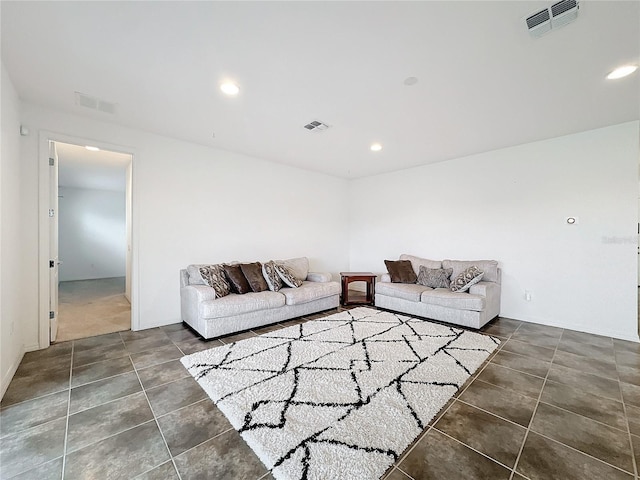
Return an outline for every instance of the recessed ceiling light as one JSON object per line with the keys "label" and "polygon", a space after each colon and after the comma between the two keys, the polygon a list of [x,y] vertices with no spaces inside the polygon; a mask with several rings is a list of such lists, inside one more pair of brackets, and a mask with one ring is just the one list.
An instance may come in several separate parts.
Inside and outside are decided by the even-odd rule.
{"label": "recessed ceiling light", "polygon": [[85,147],[87,150],[95,152],[99,151],[101,150],[97,147],[93,146],[85,146]]}
{"label": "recessed ceiling light", "polygon": [[418,83],[418,78],[416,77],[407,77],[404,81],[404,85],[407,86],[412,86]]}
{"label": "recessed ceiling light", "polygon": [[377,152],[382,150],[382,145],[378,143],[375,143],[370,146],[371,151]]}
{"label": "recessed ceiling light", "polygon": [[234,96],[238,94],[239,92],[239,88],[236,84],[229,82],[225,82],[220,85],[220,87],[221,91],[227,95]]}
{"label": "recessed ceiling light", "polygon": [[606,79],[619,79],[629,75],[636,71],[639,67],[635,65],[626,65],[617,68],[607,75]]}

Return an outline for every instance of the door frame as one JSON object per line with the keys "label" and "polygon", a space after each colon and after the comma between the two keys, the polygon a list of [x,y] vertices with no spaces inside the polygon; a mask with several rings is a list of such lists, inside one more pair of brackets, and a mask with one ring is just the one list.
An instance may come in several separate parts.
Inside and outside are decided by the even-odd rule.
{"label": "door frame", "polygon": [[50,250],[50,231],[49,226],[50,188],[49,141],[81,145],[93,145],[103,149],[131,155],[131,169],[130,182],[127,182],[127,196],[131,202],[131,209],[126,215],[130,217],[131,225],[130,237],[131,253],[130,259],[131,279],[131,330],[139,330],[140,323],[138,302],[139,294],[139,288],[138,221],[139,217],[135,198],[136,172],[136,153],[134,148],[110,143],[104,141],[67,135],[43,130],[39,132],[38,165],[39,184],[38,217],[39,232],[38,237],[39,250],[38,261],[38,284],[39,288],[38,297],[38,341],[40,349],[50,346],[50,324],[49,313],[50,291],[50,274],[49,270]]}

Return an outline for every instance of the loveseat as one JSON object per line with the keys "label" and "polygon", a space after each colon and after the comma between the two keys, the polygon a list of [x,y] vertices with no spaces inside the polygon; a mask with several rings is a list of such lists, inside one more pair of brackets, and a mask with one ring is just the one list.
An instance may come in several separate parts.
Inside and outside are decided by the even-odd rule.
{"label": "loveseat", "polygon": [[[309,260],[305,257],[265,263],[262,268],[267,264],[285,266],[289,273],[299,281],[300,286],[292,287],[285,284],[276,291],[272,290],[272,282],[267,281],[269,289],[262,291],[251,291],[243,294],[231,293],[220,296],[212,286],[208,285],[202,273],[219,266],[191,265],[180,271],[181,318],[205,339],[209,339],[322,311],[335,308],[339,305],[340,287],[339,283],[331,280],[331,274],[327,273],[309,272]],[[225,265],[256,265],[233,262]]]}
{"label": "loveseat", "polygon": [[481,279],[462,292],[454,292],[445,287],[434,288],[416,283],[392,282],[390,274],[383,274],[376,286],[375,299],[376,307],[410,314],[459,325],[478,329],[500,314],[501,280],[501,271],[496,260],[465,261],[453,260],[434,261],[410,255],[402,254],[400,260],[409,261],[416,277],[420,276],[420,267],[434,270],[445,270],[454,279],[474,265],[482,274]]}

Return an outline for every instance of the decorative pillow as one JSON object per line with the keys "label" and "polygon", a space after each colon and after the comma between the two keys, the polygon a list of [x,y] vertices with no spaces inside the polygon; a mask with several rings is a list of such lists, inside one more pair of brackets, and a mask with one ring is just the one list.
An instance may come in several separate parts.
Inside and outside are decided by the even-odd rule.
{"label": "decorative pillow", "polygon": [[253,263],[243,264],[240,265],[242,272],[247,280],[253,292],[259,292],[269,290],[269,288],[262,273],[262,265],[258,262]]}
{"label": "decorative pillow", "polygon": [[223,268],[230,285],[231,285],[231,290],[233,293],[244,294],[252,291],[248,281],[242,271],[240,264],[235,265],[224,265]]}
{"label": "decorative pillow", "polygon": [[274,260],[275,264],[280,264],[286,266],[294,277],[302,280],[306,280],[309,270],[309,261],[307,257],[299,257],[295,258],[281,260]]}
{"label": "decorative pillow", "polygon": [[419,274],[416,282],[421,285],[433,288],[450,288],[450,278],[453,271],[451,268],[447,269],[434,269],[423,266],[419,266]]}
{"label": "decorative pillow", "polygon": [[281,278],[283,283],[292,288],[296,288],[301,286],[303,282],[301,279],[296,278],[288,267],[284,265],[275,263],[275,270]]}
{"label": "decorative pillow", "polygon": [[383,260],[386,266],[391,279],[392,283],[416,283],[417,277],[409,260],[397,260],[399,261]]}
{"label": "decorative pillow", "polygon": [[450,289],[453,292],[457,292],[461,293],[466,291],[473,285],[477,283],[483,278],[484,272],[475,266],[469,267],[461,273],[451,282]]}
{"label": "decorative pillow", "polygon": [[269,290],[277,292],[282,288],[282,281],[275,268],[275,261],[270,261],[262,264],[262,272],[265,280],[268,286]]}
{"label": "decorative pillow", "polygon": [[223,297],[230,293],[230,285],[226,278],[223,265],[216,264],[216,265],[203,266],[199,268],[199,273],[203,279],[203,283],[213,288],[216,294],[216,298]]}

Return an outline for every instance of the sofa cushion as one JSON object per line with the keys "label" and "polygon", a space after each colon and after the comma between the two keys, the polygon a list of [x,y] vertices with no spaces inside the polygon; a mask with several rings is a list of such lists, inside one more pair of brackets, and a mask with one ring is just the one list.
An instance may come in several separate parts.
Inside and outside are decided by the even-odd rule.
{"label": "sofa cushion", "polygon": [[442,261],[442,268],[452,268],[453,272],[451,278],[454,279],[462,272],[471,266],[476,266],[484,272],[483,281],[499,282],[498,266],[498,262],[494,260],[481,260],[469,261],[451,260],[447,259]]}
{"label": "sofa cushion", "polygon": [[376,294],[384,295],[403,299],[416,302],[420,301],[422,293],[432,289],[429,287],[417,284],[389,283],[376,283]]}
{"label": "sofa cushion", "polygon": [[294,258],[285,260],[275,260],[275,263],[278,264],[284,265],[292,272],[293,276],[297,278],[305,281],[309,271],[309,261],[307,257],[298,257]]}
{"label": "sofa cushion", "polygon": [[282,287],[282,281],[275,268],[275,261],[271,261],[263,263],[262,268],[263,275],[270,291],[278,292]]}
{"label": "sofa cushion", "polygon": [[231,288],[225,274],[223,265],[210,265],[206,266],[202,266],[198,269],[204,284],[214,289],[217,297],[223,297],[229,294],[231,290]]}
{"label": "sofa cushion", "polygon": [[203,318],[219,318],[233,316],[251,312],[284,306],[285,302],[285,297],[279,293],[268,291],[262,292],[251,292],[241,295],[233,293],[223,298],[217,298],[214,300],[205,301],[200,304],[200,313]]}
{"label": "sofa cushion", "polygon": [[428,290],[422,293],[421,302],[424,303],[446,307],[459,310],[480,311],[484,310],[485,306],[485,297],[478,295],[474,295],[467,293],[462,293],[452,292],[448,289],[442,288],[432,289]]}
{"label": "sofa cushion", "polygon": [[421,265],[419,271],[417,283],[426,286],[433,288],[450,288],[450,278],[452,273],[452,269],[433,269]]}
{"label": "sofa cushion", "polygon": [[417,276],[413,270],[410,260],[400,260],[396,261],[388,260],[383,260],[391,277],[391,281],[394,283],[405,283],[412,284],[416,282]]}
{"label": "sofa cushion", "polygon": [[340,286],[338,282],[325,282],[321,283],[315,282],[310,282],[304,281],[300,287],[296,288],[285,287],[280,290],[280,293],[284,295],[286,305],[294,305],[307,303],[318,299],[340,294]]}
{"label": "sofa cushion", "polygon": [[437,269],[442,268],[442,262],[427,259],[407,254],[403,254],[398,257],[402,260],[406,260],[410,261],[413,269],[417,276],[419,274],[419,270],[420,266],[424,266],[428,268]]}
{"label": "sofa cushion", "polygon": [[240,264],[235,265],[224,265],[224,270],[227,278],[231,287],[231,292],[239,294],[244,294],[252,291],[250,286],[247,280],[242,271]]}
{"label": "sofa cushion", "polygon": [[466,270],[462,272],[455,278],[451,280],[450,290],[453,292],[457,292],[461,293],[466,291],[473,285],[479,282],[483,278],[484,272],[476,266],[469,266]]}
{"label": "sofa cushion", "polygon": [[262,273],[262,265],[258,262],[253,263],[240,264],[242,272],[247,280],[253,292],[259,292],[269,290],[267,283]]}
{"label": "sofa cushion", "polygon": [[275,263],[275,270],[278,274],[282,280],[283,284],[293,288],[296,288],[302,285],[303,281],[301,278],[295,276],[292,270],[283,264],[279,264]]}

